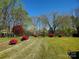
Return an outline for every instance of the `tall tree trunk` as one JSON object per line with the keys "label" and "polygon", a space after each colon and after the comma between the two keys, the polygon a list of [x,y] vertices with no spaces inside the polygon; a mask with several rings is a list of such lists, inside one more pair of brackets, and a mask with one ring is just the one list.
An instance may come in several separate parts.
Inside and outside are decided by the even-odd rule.
{"label": "tall tree trunk", "polygon": [[53,29],[49,23],[48,21],[49,29],[48,33],[52,33],[53,34],[54,33]]}

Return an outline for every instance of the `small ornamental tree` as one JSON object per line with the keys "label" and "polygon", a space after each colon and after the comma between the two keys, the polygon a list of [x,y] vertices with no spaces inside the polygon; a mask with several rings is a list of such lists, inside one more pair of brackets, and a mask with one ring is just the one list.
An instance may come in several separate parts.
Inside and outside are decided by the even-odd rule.
{"label": "small ornamental tree", "polygon": [[17,25],[13,27],[12,32],[17,35],[20,36],[22,36],[24,34],[24,30],[22,26],[23,25]]}

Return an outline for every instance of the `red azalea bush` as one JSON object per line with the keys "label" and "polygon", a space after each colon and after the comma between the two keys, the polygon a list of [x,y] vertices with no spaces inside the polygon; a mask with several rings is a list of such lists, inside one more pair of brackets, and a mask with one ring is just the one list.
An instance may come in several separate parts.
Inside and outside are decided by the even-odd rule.
{"label": "red azalea bush", "polygon": [[24,30],[22,26],[23,25],[17,25],[13,27],[12,32],[15,34],[20,36],[24,34]]}
{"label": "red azalea bush", "polygon": [[53,37],[55,35],[53,33],[49,33],[48,35],[49,37]]}
{"label": "red azalea bush", "polygon": [[29,36],[22,36],[21,41],[28,40],[29,38]]}
{"label": "red azalea bush", "polygon": [[9,42],[9,45],[14,45],[18,43],[18,40],[16,38],[12,38]]}

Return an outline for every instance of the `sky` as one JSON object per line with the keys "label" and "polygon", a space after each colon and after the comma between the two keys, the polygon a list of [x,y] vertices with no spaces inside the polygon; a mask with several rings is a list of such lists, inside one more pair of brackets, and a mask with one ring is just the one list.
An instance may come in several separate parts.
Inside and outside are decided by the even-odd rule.
{"label": "sky", "polygon": [[52,12],[58,12],[62,13],[62,14],[71,12],[73,10],[78,7],[78,2],[75,0],[22,0],[23,8],[28,12],[30,16],[38,16],[44,14],[46,14]]}

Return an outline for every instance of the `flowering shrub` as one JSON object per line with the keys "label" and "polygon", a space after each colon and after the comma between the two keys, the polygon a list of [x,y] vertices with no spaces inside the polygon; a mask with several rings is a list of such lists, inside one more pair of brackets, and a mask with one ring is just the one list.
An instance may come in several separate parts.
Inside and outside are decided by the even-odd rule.
{"label": "flowering shrub", "polygon": [[17,44],[18,40],[16,38],[12,38],[9,42],[9,45],[13,45]]}
{"label": "flowering shrub", "polygon": [[53,33],[49,33],[48,35],[49,37],[53,37],[55,35]]}
{"label": "flowering shrub", "polygon": [[21,41],[28,40],[29,38],[29,36],[22,36]]}
{"label": "flowering shrub", "polygon": [[17,25],[13,27],[12,32],[15,34],[20,36],[24,34],[24,30],[22,26],[21,25]]}

